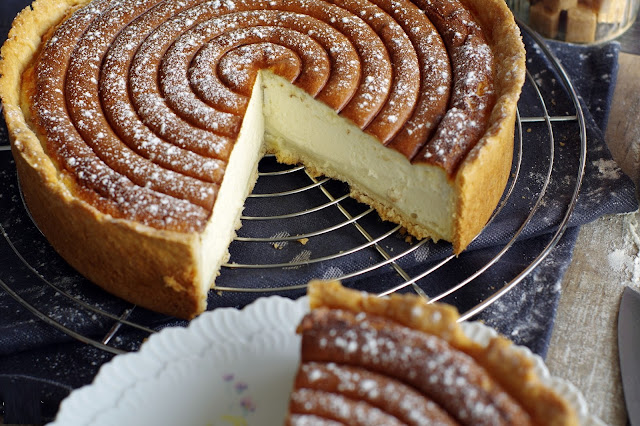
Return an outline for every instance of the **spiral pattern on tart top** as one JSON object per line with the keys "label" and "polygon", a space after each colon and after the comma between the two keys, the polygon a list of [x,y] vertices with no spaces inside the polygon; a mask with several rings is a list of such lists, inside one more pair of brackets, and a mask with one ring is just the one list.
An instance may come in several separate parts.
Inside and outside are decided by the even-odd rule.
{"label": "spiral pattern on tart top", "polygon": [[[318,308],[305,315],[298,329],[302,336],[300,368],[296,377],[289,407],[290,419],[287,424],[306,424],[308,417],[349,424],[380,424],[439,425],[458,424],[481,425],[532,425],[532,420],[527,412],[474,358],[455,348],[441,337],[411,329],[382,316],[337,309]],[[376,423],[370,419],[386,419]]]}
{"label": "spiral pattern on tart top", "polygon": [[34,84],[30,95],[32,120],[44,135],[46,152],[56,161],[62,177],[83,197],[105,213],[162,229],[193,232],[202,229],[211,213],[236,138],[238,134],[258,70],[266,68],[283,77],[332,108],[389,147],[402,153],[412,161],[439,165],[451,175],[485,131],[493,103],[493,55],[471,13],[455,0],[95,0],[70,15],[50,35],[31,71]]}

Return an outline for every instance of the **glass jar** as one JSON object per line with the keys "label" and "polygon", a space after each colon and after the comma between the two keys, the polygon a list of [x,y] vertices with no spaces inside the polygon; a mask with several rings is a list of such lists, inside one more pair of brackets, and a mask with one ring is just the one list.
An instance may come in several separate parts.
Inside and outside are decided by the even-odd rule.
{"label": "glass jar", "polygon": [[514,15],[527,24],[541,35],[547,38],[576,43],[595,43],[610,40],[621,34],[631,26],[636,18],[640,4],[640,0],[506,0]]}

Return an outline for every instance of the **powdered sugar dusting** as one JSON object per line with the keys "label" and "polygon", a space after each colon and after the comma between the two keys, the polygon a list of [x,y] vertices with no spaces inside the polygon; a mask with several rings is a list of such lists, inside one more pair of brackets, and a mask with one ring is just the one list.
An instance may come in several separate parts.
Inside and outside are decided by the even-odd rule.
{"label": "powdered sugar dusting", "polygon": [[[390,146],[402,150],[425,142],[443,116],[452,76],[441,39],[423,11],[414,5],[394,0],[387,2],[361,0],[321,3],[311,0],[212,0],[96,0],[70,17],[51,38],[38,68],[37,116],[47,129],[48,149],[67,174],[84,187],[83,194],[105,212],[159,227],[201,229],[211,210],[242,120],[257,69],[266,67],[284,76]],[[461,106],[455,102],[441,122],[455,124],[438,128],[439,138],[427,157],[449,156],[452,144],[460,145],[453,133],[473,133],[482,127],[482,120],[469,120],[464,106],[492,91],[479,76],[490,69],[490,51],[481,43],[473,41],[477,25],[464,19],[465,32],[451,33],[451,56],[472,60],[466,75],[456,75],[453,91],[454,99],[463,98]],[[403,141],[396,145],[391,141],[395,134]],[[427,8],[438,7],[425,2]]]}
{"label": "powdered sugar dusting", "polygon": [[302,387],[307,387],[324,391],[338,393],[349,399],[364,401],[387,412],[391,412],[402,421],[417,425],[446,425],[454,423],[452,419],[432,401],[412,388],[399,381],[371,371],[357,367],[337,364],[332,362],[326,363],[311,362],[302,364],[296,380],[297,384]]}
{"label": "powdered sugar dusting", "polygon": [[497,385],[491,381],[486,372],[469,356],[452,348],[442,339],[381,320],[374,316],[361,317],[342,311],[333,310],[320,313],[313,311],[310,316],[318,315],[317,319],[308,321],[308,327],[303,324],[303,361],[315,361],[317,353],[328,353],[335,362],[355,365],[387,375],[411,385],[432,399],[458,420],[475,424],[498,424],[505,411],[526,416]]}

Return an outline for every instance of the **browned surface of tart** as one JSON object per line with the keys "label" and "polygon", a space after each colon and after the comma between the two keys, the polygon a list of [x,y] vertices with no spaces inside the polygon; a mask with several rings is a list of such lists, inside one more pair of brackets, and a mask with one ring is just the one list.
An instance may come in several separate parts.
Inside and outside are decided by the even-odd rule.
{"label": "browned surface of tart", "polygon": [[312,310],[300,323],[298,330],[302,337],[301,362],[290,401],[288,424],[305,424],[308,415],[321,423],[321,419],[350,424],[387,424],[383,416],[390,416],[396,424],[547,425],[562,425],[577,424],[576,415],[568,403],[541,383],[533,371],[532,363],[511,346],[509,341],[501,337],[493,338],[487,347],[483,347],[466,337],[457,323],[458,313],[449,305],[431,304],[416,296],[395,295],[385,299],[346,289],[337,282],[312,282],[308,288]]}
{"label": "browned surface of tart", "polygon": [[[400,223],[418,238],[450,239],[457,254],[465,248],[485,224],[503,192],[511,165],[515,107],[524,77],[524,53],[512,15],[501,1],[459,0],[330,0],[239,0],[217,1],[191,0],[37,0],[17,17],[2,53],[0,91],[22,188],[33,217],[54,247],[81,273],[111,292],[134,303],[173,315],[190,318],[205,308],[206,290],[218,270],[203,272],[206,231],[216,207],[259,70],[264,68],[286,79],[391,150],[399,153],[417,167],[433,167],[443,172],[456,198],[451,213],[452,231],[445,236],[355,186],[353,195],[375,207],[383,218]],[[308,167],[319,173],[331,172],[309,159]],[[232,239],[233,225],[226,225],[224,240]],[[223,258],[210,261],[218,266]]]}

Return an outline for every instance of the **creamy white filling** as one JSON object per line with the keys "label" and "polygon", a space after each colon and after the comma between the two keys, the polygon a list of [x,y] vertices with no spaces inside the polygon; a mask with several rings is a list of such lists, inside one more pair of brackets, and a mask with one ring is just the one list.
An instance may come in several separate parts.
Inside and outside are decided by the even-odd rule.
{"label": "creamy white filling", "polygon": [[261,84],[261,77],[259,73],[244,119],[243,123],[226,168],[224,178],[216,199],[212,215],[204,231],[201,235],[200,265],[203,272],[202,285],[205,290],[212,286],[221,265],[228,257],[228,248],[239,225],[240,216],[246,199],[255,182],[257,175],[257,166],[264,153],[264,122],[262,109],[263,99],[262,92],[259,88]]}
{"label": "creamy white filling", "polygon": [[435,238],[451,239],[455,209],[455,195],[453,186],[443,169],[433,166],[412,164],[399,152],[385,147],[374,137],[364,132],[324,104],[315,100],[308,94],[280,77],[265,71],[263,78],[265,128],[267,135],[268,149],[290,158],[296,158],[304,163],[308,162],[325,175],[348,182],[357,191],[366,195],[402,216],[404,222],[415,223],[431,229]]}
{"label": "creamy white filling", "polygon": [[433,238],[451,240],[455,210],[455,195],[453,186],[441,168],[427,165],[413,165],[401,154],[385,147],[375,138],[363,132],[348,120],[341,117],[333,110],[282,78],[263,70],[258,75],[240,133],[230,158],[211,218],[201,238],[201,257],[203,288],[212,285],[221,264],[227,256],[227,249],[234,235],[245,200],[254,183],[257,164],[266,149],[287,160],[305,163],[324,175],[348,182],[355,191],[366,195],[393,215],[400,215],[404,224],[416,224],[429,230]]}

